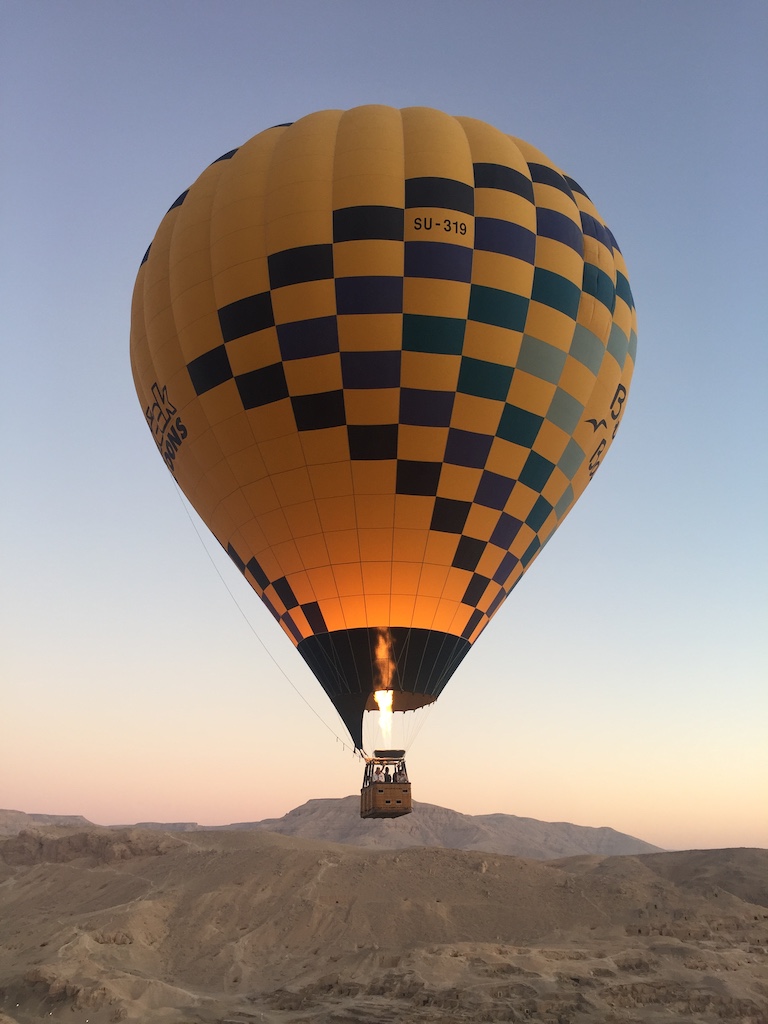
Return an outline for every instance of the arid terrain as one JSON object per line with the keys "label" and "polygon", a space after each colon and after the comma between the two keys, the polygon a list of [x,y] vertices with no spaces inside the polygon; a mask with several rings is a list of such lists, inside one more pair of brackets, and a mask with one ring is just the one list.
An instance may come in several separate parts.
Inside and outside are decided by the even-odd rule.
{"label": "arid terrain", "polygon": [[768,851],[752,849],[611,855],[587,854],[555,860],[537,860],[484,852],[433,847],[367,848],[281,834],[266,829],[174,830],[37,823],[0,839],[0,1023],[60,1020],[68,1024],[242,1022],[273,1024],[376,1024],[527,1021],[538,1024],[716,1022],[768,1024]]}
{"label": "arid terrain", "polygon": [[[371,848],[401,849],[411,847],[435,847],[489,852],[542,860],[585,854],[609,855],[661,852],[656,846],[606,827],[587,827],[564,822],[552,823],[506,814],[469,815],[431,804],[414,802],[414,813],[397,819],[360,819],[358,796],[342,798],[312,799],[279,818],[220,826],[200,825],[194,822],[140,822],[126,827],[176,832],[207,830],[264,830],[301,838],[314,839]],[[94,823],[81,816],[34,814],[0,809],[0,835],[15,835],[23,829],[45,825],[63,825],[72,828],[92,827]]]}

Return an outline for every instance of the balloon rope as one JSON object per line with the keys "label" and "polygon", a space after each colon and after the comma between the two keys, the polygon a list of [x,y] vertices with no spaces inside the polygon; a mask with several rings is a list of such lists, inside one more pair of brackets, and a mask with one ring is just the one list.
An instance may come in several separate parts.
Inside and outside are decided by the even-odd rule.
{"label": "balloon rope", "polygon": [[311,705],[273,655],[246,614],[212,556],[183,497],[181,489],[177,481],[173,478],[177,494],[191,524],[208,558],[225,587],[241,615],[267,655],[295,692],[315,716],[335,738],[345,750],[350,749],[352,753],[361,758],[363,757],[355,748],[348,745],[321,716],[317,710]]}

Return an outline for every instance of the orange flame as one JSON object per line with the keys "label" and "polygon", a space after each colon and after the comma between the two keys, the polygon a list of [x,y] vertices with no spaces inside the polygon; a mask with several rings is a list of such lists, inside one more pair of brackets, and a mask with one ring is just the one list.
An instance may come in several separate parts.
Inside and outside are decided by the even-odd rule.
{"label": "orange flame", "polygon": [[385,738],[390,741],[393,716],[393,692],[391,688],[391,683],[395,668],[392,646],[392,638],[388,629],[378,629],[377,634],[377,640],[374,655],[374,662],[378,685],[374,693],[374,697],[379,708],[379,726]]}
{"label": "orange flame", "polygon": [[393,716],[392,706],[394,694],[392,690],[379,690],[374,692],[374,697],[379,708],[379,727],[383,735],[387,740],[391,740],[391,732]]}
{"label": "orange flame", "polygon": [[379,683],[375,689],[386,690],[390,688],[395,667],[392,649],[392,638],[388,629],[378,629],[377,634],[377,640],[374,655],[374,661]]}

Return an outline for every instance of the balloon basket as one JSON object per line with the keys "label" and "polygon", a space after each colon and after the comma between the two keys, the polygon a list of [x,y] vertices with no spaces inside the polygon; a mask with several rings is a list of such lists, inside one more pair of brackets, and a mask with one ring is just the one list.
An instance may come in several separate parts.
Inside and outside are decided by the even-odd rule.
{"label": "balloon basket", "polygon": [[412,813],[411,785],[408,780],[404,758],[405,750],[376,750],[373,757],[367,757],[363,783],[361,790],[360,818],[392,818]]}

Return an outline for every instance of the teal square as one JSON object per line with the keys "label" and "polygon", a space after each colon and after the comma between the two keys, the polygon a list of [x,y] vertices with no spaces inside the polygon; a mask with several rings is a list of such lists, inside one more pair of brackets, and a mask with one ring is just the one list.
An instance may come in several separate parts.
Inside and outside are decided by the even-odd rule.
{"label": "teal square", "polygon": [[568,511],[574,500],[574,494],[572,485],[570,483],[566,490],[555,506],[555,511],[558,521],[560,521]]}
{"label": "teal square", "polygon": [[619,271],[617,271],[616,280],[616,294],[622,298],[626,302],[630,309],[634,309],[634,301],[628,279]]}
{"label": "teal square", "polygon": [[507,398],[514,368],[468,357],[462,357],[457,387],[457,391],[466,394],[503,401]]}
{"label": "teal square", "polygon": [[531,448],[543,421],[543,417],[512,405],[506,405],[502,414],[496,436],[525,448]]}
{"label": "teal square", "polygon": [[414,314],[403,314],[403,350],[437,354],[460,355],[463,347],[466,321],[452,318]]}
{"label": "teal square", "polygon": [[598,337],[586,328],[577,324],[574,333],[569,354],[584,365],[596,376],[599,372],[605,352],[605,347]]}
{"label": "teal square", "polygon": [[555,309],[576,320],[581,296],[581,289],[571,281],[551,271],[539,267],[534,270],[534,278],[531,299]]}
{"label": "teal square", "polygon": [[572,434],[583,414],[584,406],[578,400],[558,387],[549,408],[546,418],[568,434]]}
{"label": "teal square", "polygon": [[582,288],[584,293],[592,296],[606,307],[613,314],[615,303],[616,293],[612,279],[603,271],[593,264],[585,263],[584,267]]}
{"label": "teal square", "polygon": [[635,331],[631,329],[629,343],[628,352],[632,360],[634,366],[636,362],[637,340],[637,335]]}
{"label": "teal square", "polygon": [[535,491],[541,491],[545,486],[555,467],[554,464],[535,451],[531,450],[519,476],[519,481]]}
{"label": "teal square", "polygon": [[535,537],[520,559],[522,566],[526,568],[541,547],[541,544],[537,536]]}
{"label": "teal square", "polygon": [[574,439],[571,439],[557,464],[558,467],[571,482],[583,463],[586,455]]}
{"label": "teal square", "polygon": [[542,496],[539,496],[531,511],[528,515],[525,521],[527,525],[537,532],[543,525],[552,510],[553,506]]}
{"label": "teal square", "polygon": [[616,323],[614,323],[608,341],[607,350],[616,360],[620,368],[623,369],[628,350],[629,341],[626,335]]}
{"label": "teal square", "polygon": [[542,380],[555,384],[560,380],[567,356],[566,353],[546,343],[528,335],[524,335],[516,367]]}
{"label": "teal square", "polygon": [[517,331],[523,331],[527,316],[529,302],[528,298],[498,289],[479,285],[471,285],[468,319],[474,321]]}

